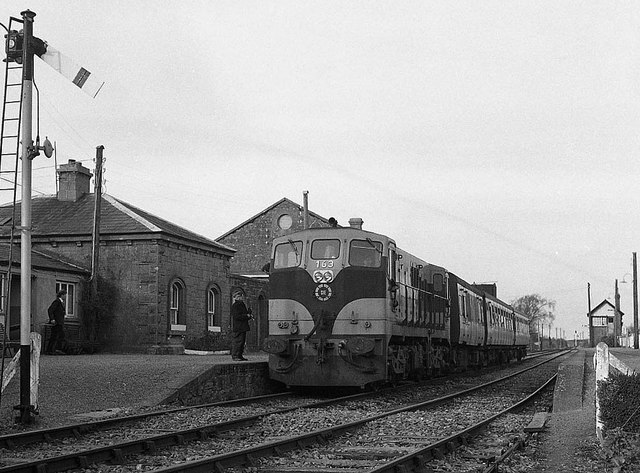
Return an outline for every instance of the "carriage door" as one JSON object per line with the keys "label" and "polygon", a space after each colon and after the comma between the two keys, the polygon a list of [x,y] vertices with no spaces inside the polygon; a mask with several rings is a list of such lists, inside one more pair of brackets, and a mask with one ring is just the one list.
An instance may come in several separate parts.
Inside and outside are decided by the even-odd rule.
{"label": "carriage door", "polygon": [[[395,283],[396,290],[389,294],[392,300],[392,302],[394,299],[397,303],[398,297],[399,287],[398,283],[397,262],[396,264],[397,256],[395,244],[389,241],[388,252],[388,275],[387,279]],[[390,284],[388,289],[390,289],[392,285]],[[394,302],[394,307],[397,306]]]}

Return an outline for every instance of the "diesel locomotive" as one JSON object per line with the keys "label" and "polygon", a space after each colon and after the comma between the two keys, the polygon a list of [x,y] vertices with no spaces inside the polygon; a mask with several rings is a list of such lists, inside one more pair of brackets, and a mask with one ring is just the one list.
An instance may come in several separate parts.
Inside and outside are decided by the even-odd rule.
{"label": "diesel locomotive", "polygon": [[312,228],[274,239],[270,267],[269,334],[262,347],[269,355],[269,377],[290,386],[364,386],[435,375],[447,371],[504,362],[524,357],[529,340],[529,319],[496,297],[495,286],[470,284],[444,268],[427,262],[397,247],[394,240],[384,235],[362,230],[362,219],[352,219],[349,227]]}

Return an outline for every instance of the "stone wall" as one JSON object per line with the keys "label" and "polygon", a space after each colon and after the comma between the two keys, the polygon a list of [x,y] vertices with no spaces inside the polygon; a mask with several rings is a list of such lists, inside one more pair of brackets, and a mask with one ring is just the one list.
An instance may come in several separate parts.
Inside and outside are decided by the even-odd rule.
{"label": "stone wall", "polygon": [[[213,252],[160,240],[119,240],[103,242],[100,247],[100,260],[99,271],[102,276],[113,281],[117,288],[115,315],[115,321],[110,339],[115,348],[145,351],[149,345],[160,345],[169,343],[169,306],[170,284],[178,278],[185,286],[186,332],[178,335],[193,336],[206,333],[206,295],[210,285],[215,285],[221,293],[220,304],[221,326],[228,325],[229,300],[226,296],[229,292],[228,257]],[[57,242],[54,247],[49,243],[34,244],[34,248],[41,247],[49,253],[53,252],[84,267],[89,267],[91,258],[91,244],[87,242]]]}
{"label": "stone wall", "polygon": [[270,380],[268,376],[268,364],[264,362],[252,363],[236,363],[215,365],[162,401],[158,404],[193,405],[248,397],[280,392],[284,391],[284,385]]}
{"label": "stone wall", "polygon": [[[304,229],[304,208],[288,200],[284,200],[278,205],[267,210],[226,236],[218,239],[221,243],[238,250],[231,260],[231,272],[240,274],[255,273],[261,271],[262,267],[270,261],[272,242],[274,238],[300,231]],[[326,222],[310,214],[309,219],[309,228],[329,226]],[[289,215],[292,221],[290,229],[281,229],[278,223],[279,219],[284,215]]]}

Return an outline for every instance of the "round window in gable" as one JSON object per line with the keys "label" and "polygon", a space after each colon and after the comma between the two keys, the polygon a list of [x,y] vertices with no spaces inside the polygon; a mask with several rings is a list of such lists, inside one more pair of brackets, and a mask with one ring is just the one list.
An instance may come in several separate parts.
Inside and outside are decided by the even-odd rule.
{"label": "round window in gable", "polygon": [[291,228],[293,222],[291,216],[287,214],[282,214],[278,219],[278,227],[284,230],[287,230]]}

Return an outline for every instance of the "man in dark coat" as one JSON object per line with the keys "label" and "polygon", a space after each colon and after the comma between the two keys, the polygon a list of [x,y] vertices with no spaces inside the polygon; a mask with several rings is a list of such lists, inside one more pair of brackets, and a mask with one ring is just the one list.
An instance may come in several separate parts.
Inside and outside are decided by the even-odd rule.
{"label": "man in dark coat", "polygon": [[64,352],[58,350],[58,346],[61,346],[64,340],[64,320],[66,312],[65,307],[66,290],[59,290],[56,299],[51,304],[48,309],[49,323],[52,324],[51,331],[51,335],[48,343],[46,352],[49,354],[60,354]]}
{"label": "man in dark coat", "polygon": [[243,355],[246,340],[246,333],[250,330],[249,321],[253,318],[251,314],[251,309],[247,308],[243,300],[244,294],[240,291],[235,291],[233,294],[233,303],[231,309],[232,339],[232,345],[231,350],[232,360],[237,361],[248,361]]}

